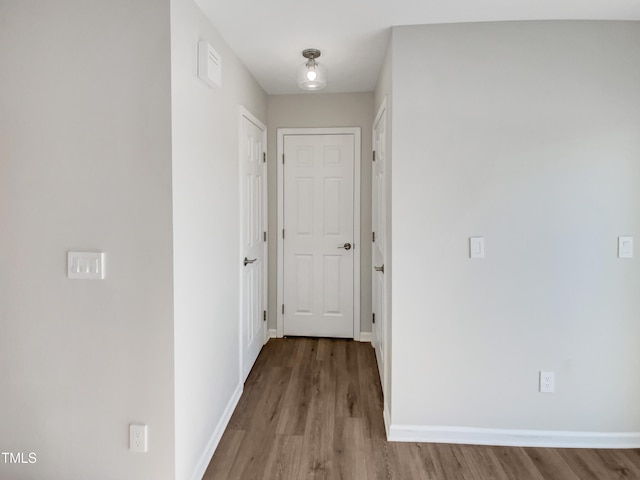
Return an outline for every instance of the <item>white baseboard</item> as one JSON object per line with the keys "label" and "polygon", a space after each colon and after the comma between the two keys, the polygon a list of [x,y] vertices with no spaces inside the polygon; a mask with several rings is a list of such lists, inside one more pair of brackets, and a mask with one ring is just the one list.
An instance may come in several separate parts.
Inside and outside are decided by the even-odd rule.
{"label": "white baseboard", "polygon": [[372,341],[372,332],[360,332],[360,336],[359,341],[362,342],[366,342],[371,343]]}
{"label": "white baseboard", "polygon": [[[442,443],[532,447],[567,448],[640,448],[640,432],[604,432],[554,431],[528,430],[496,429],[405,425],[389,425],[387,429],[388,440],[401,442]],[[385,410],[385,426],[389,420]]]}
{"label": "white baseboard", "polygon": [[243,392],[243,383],[240,383],[237,387],[227,405],[220,420],[217,425],[201,456],[196,468],[192,476],[192,480],[201,480],[208,466],[219,443]]}
{"label": "white baseboard", "polygon": [[277,338],[277,330],[275,329],[269,329],[268,332],[269,338]]}
{"label": "white baseboard", "polygon": [[[390,413],[387,402],[385,401],[384,400],[383,411],[383,418],[387,439],[391,441],[391,430],[390,432],[391,426],[391,422]],[[401,440],[396,440],[399,441]]]}

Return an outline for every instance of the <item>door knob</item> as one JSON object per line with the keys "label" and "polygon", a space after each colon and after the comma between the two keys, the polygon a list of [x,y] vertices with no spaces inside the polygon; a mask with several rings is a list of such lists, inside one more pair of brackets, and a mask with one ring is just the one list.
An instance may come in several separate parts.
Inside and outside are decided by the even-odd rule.
{"label": "door knob", "polygon": [[346,250],[350,250],[352,247],[351,243],[343,243],[345,244],[337,247],[341,249],[343,249],[342,248]]}
{"label": "door knob", "polygon": [[384,273],[384,263],[382,266],[378,267],[379,266],[374,266],[375,271]]}
{"label": "door knob", "polygon": [[244,259],[244,266],[248,266],[246,265],[251,264],[258,260],[256,259],[251,259],[251,260],[246,257]]}

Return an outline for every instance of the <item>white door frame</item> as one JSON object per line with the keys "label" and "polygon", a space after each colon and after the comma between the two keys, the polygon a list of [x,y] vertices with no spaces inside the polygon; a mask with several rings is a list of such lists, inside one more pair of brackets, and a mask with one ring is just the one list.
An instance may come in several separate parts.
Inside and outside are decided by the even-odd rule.
{"label": "white door frame", "polygon": [[[264,153],[266,154],[267,150],[267,127],[248,110],[244,107],[240,105],[238,108],[238,141],[239,149],[238,154],[239,162],[239,203],[240,207],[239,244],[239,248],[240,256],[238,260],[238,265],[241,271],[239,278],[239,356],[240,378],[243,384],[246,379],[244,377],[244,345],[243,340],[244,336],[243,315],[243,296],[244,290],[242,269],[245,267],[241,264],[242,250],[243,250],[244,206],[243,190],[244,188],[242,148],[240,148],[241,142],[245,140],[242,136],[242,126],[243,118],[247,119],[253,123],[261,129],[263,133],[262,137]],[[264,260],[263,287],[263,309],[267,312],[268,294],[268,243],[264,242],[264,249],[263,256]],[[267,190],[268,186],[266,162],[264,164],[263,187],[263,207],[264,231],[267,231],[268,207],[268,194]],[[263,345],[267,342],[269,335],[268,325],[264,324],[264,334]]]}
{"label": "white door frame", "polygon": [[339,128],[277,128],[277,210],[278,242],[277,249],[278,253],[277,262],[277,313],[276,334],[278,338],[284,337],[284,316],[282,312],[282,306],[284,302],[284,242],[282,236],[284,225],[284,171],[282,159],[284,148],[284,136],[289,135],[354,135],[354,230],[354,261],[353,336],[354,340],[360,340],[360,280],[361,230],[360,220],[361,212],[360,188],[361,180],[361,127],[343,127]]}

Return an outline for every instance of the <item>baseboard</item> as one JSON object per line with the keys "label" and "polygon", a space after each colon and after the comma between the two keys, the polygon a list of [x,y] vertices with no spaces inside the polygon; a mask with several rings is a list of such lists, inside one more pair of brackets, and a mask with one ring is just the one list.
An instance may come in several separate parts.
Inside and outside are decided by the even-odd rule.
{"label": "baseboard", "polygon": [[372,332],[360,332],[360,337],[359,341],[362,342],[366,342],[371,343],[372,341]]}
{"label": "baseboard", "polygon": [[[387,439],[391,441],[390,434],[391,436],[391,420],[390,413],[387,402],[385,401],[384,400],[383,413],[383,418]],[[396,440],[399,441],[401,440]]]}
{"label": "baseboard", "polygon": [[277,338],[277,330],[275,329],[269,329],[268,332],[269,338]]}
{"label": "baseboard", "polygon": [[[439,427],[407,425],[391,425],[387,427],[388,440],[402,442],[471,444],[482,445],[563,448],[640,448],[640,432],[604,432],[554,431],[470,428],[464,427]],[[385,426],[388,421],[386,410],[385,412]]]}
{"label": "baseboard", "polygon": [[205,473],[208,466],[219,443],[243,392],[243,385],[241,382],[234,392],[226,407],[220,420],[207,444],[206,448],[202,454],[195,470],[192,476],[192,480],[201,480]]}

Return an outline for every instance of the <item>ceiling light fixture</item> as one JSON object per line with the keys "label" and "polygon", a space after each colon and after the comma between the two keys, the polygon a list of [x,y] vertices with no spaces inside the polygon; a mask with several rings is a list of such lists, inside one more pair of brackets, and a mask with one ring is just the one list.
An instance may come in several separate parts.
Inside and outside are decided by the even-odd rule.
{"label": "ceiling light fixture", "polygon": [[303,57],[307,58],[309,60],[299,68],[298,75],[298,84],[300,88],[307,90],[320,90],[326,86],[327,76],[327,71],[325,67],[317,62],[315,61],[322,53],[316,49],[307,49],[302,52]]}

